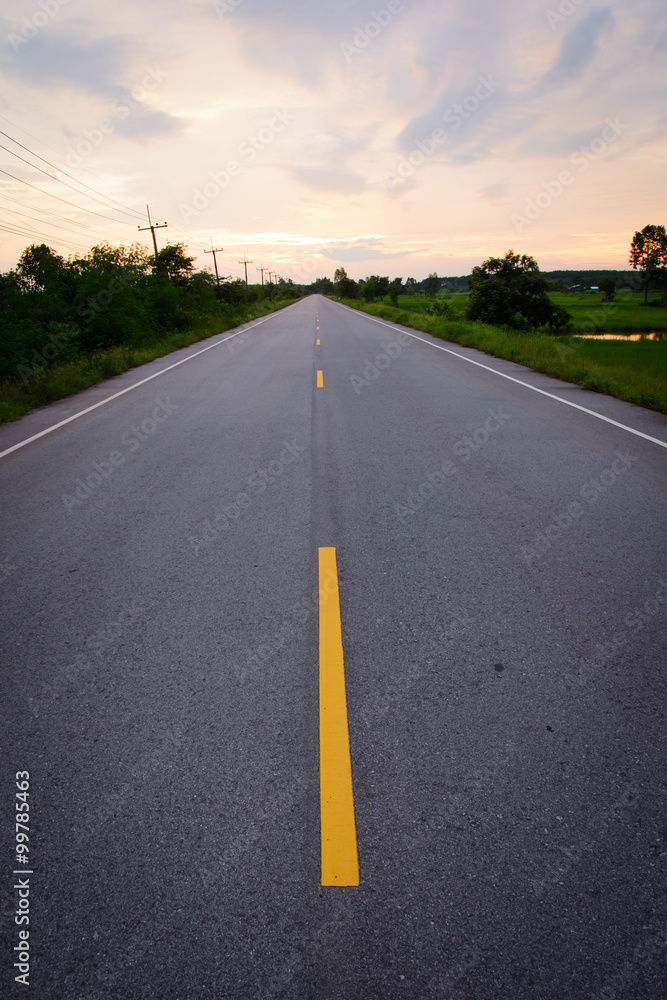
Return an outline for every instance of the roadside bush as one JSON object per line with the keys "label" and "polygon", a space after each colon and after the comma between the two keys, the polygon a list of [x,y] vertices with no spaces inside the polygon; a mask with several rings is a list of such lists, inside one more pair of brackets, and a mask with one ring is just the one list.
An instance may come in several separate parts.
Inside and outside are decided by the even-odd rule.
{"label": "roadside bush", "polygon": [[554,330],[566,329],[572,321],[565,309],[552,303],[549,297],[549,284],[546,278],[540,271],[536,261],[528,255],[519,255],[510,250],[501,258],[490,258],[474,269],[470,281],[471,292],[467,304],[467,315],[469,319],[497,326],[504,326],[520,331],[546,326]]}

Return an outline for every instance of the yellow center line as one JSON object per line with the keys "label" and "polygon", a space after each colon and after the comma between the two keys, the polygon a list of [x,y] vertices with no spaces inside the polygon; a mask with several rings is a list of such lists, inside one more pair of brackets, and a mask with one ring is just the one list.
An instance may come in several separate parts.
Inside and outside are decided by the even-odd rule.
{"label": "yellow center line", "polygon": [[320,754],[321,846],[321,885],[326,886],[359,886],[359,872],[347,712],[339,594],[335,547],[323,547],[318,550],[319,564]]}
{"label": "yellow center line", "polygon": [[319,347],[320,344],[320,342],[319,338],[316,342],[316,343]]}
{"label": "yellow center line", "polygon": [[318,370],[317,375],[317,387],[323,387],[323,372]]}

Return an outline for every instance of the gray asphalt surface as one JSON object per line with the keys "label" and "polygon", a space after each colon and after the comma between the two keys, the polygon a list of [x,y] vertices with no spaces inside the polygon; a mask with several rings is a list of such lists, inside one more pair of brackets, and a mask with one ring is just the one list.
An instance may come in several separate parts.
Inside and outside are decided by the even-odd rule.
{"label": "gray asphalt surface", "polygon": [[[2,821],[5,867],[2,996],[32,995],[43,1000],[258,1000],[305,1000],[664,1000],[667,991],[665,851],[665,496],[667,449],[435,348],[440,345],[667,443],[667,418],[418,333],[416,339],[321,297],[312,297],[0,459],[3,537],[0,552],[3,648]],[[337,548],[360,871],[360,888],[322,888],[319,883],[317,549]],[[14,771],[31,772],[31,992],[14,983],[10,955],[16,943],[13,843]],[[193,346],[0,429],[0,451],[196,352]]]}

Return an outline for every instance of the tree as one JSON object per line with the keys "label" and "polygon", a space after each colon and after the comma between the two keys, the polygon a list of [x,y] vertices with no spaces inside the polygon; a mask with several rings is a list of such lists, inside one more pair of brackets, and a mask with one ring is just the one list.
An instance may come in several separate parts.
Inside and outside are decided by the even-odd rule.
{"label": "tree", "polygon": [[359,287],[355,281],[348,277],[344,268],[339,268],[335,270],[334,281],[336,289],[336,294],[341,298],[356,298],[357,296]]}
{"label": "tree", "polygon": [[375,278],[373,276],[369,276],[366,280],[361,289],[361,293],[366,302],[370,302],[374,301],[377,295],[377,287]]}
{"label": "tree", "polygon": [[327,277],[323,277],[315,280],[309,287],[307,290],[313,293],[319,293],[326,295],[334,294],[335,290],[333,282]]}
{"label": "tree", "polygon": [[539,269],[537,262],[531,256],[516,254],[510,249],[503,258],[489,258],[480,266],[474,268],[469,282],[471,291],[466,310],[469,318],[496,325],[503,325],[518,329],[534,328],[547,325],[552,329],[561,329],[570,325],[571,317],[563,308],[552,303],[548,294],[548,281]]}
{"label": "tree", "polygon": [[388,293],[390,281],[388,276],[379,276],[375,275],[374,278],[376,286],[376,296],[381,299],[385,297]]}
{"label": "tree", "polygon": [[652,225],[647,225],[640,231],[636,232],[633,238],[630,251],[629,262],[633,268],[643,271],[645,288],[645,305],[647,301],[649,287],[653,278],[658,276],[661,280],[664,295],[664,286],[665,270],[667,266],[667,234],[664,226]]}
{"label": "tree", "polygon": [[16,272],[20,286],[27,291],[43,291],[48,287],[50,291],[61,280],[65,264],[64,259],[44,244],[34,244],[25,248],[16,267]]}
{"label": "tree", "polygon": [[402,284],[402,278],[398,277],[391,281],[388,288],[388,292],[391,303],[395,306],[397,303],[398,295],[403,293],[405,291]]}
{"label": "tree", "polygon": [[157,252],[157,270],[162,272],[173,281],[185,283],[193,272],[195,264],[195,258],[187,255],[185,251],[185,243],[171,243]]}
{"label": "tree", "polygon": [[434,299],[440,286],[440,280],[436,272],[430,273],[424,283],[424,289],[427,296]]}
{"label": "tree", "polygon": [[603,293],[603,302],[613,302],[616,284],[615,278],[604,278],[600,280],[599,288]]}
{"label": "tree", "polygon": [[361,282],[360,287],[361,295],[369,302],[384,298],[388,293],[389,289],[389,278],[386,276],[370,275],[365,282]]}

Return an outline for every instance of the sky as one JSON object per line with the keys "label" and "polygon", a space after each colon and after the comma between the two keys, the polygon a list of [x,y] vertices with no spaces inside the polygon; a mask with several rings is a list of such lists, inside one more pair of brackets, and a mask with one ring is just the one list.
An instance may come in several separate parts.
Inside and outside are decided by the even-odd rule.
{"label": "sky", "polygon": [[147,0],[4,0],[0,30],[0,270],[12,268],[26,245],[44,241],[66,257],[101,242],[152,244],[146,213],[167,227],[156,230],[158,245],[184,241],[200,267],[212,267],[211,245],[224,248],[217,258],[221,276],[243,277],[246,257],[249,281],[260,281],[259,267],[302,283],[344,267],[353,278],[376,274],[422,279],[428,274],[463,275],[487,258],[513,250],[535,256],[541,268],[626,268],[632,234],[648,224],[665,224],[667,8],[663,0],[503,0]]}

